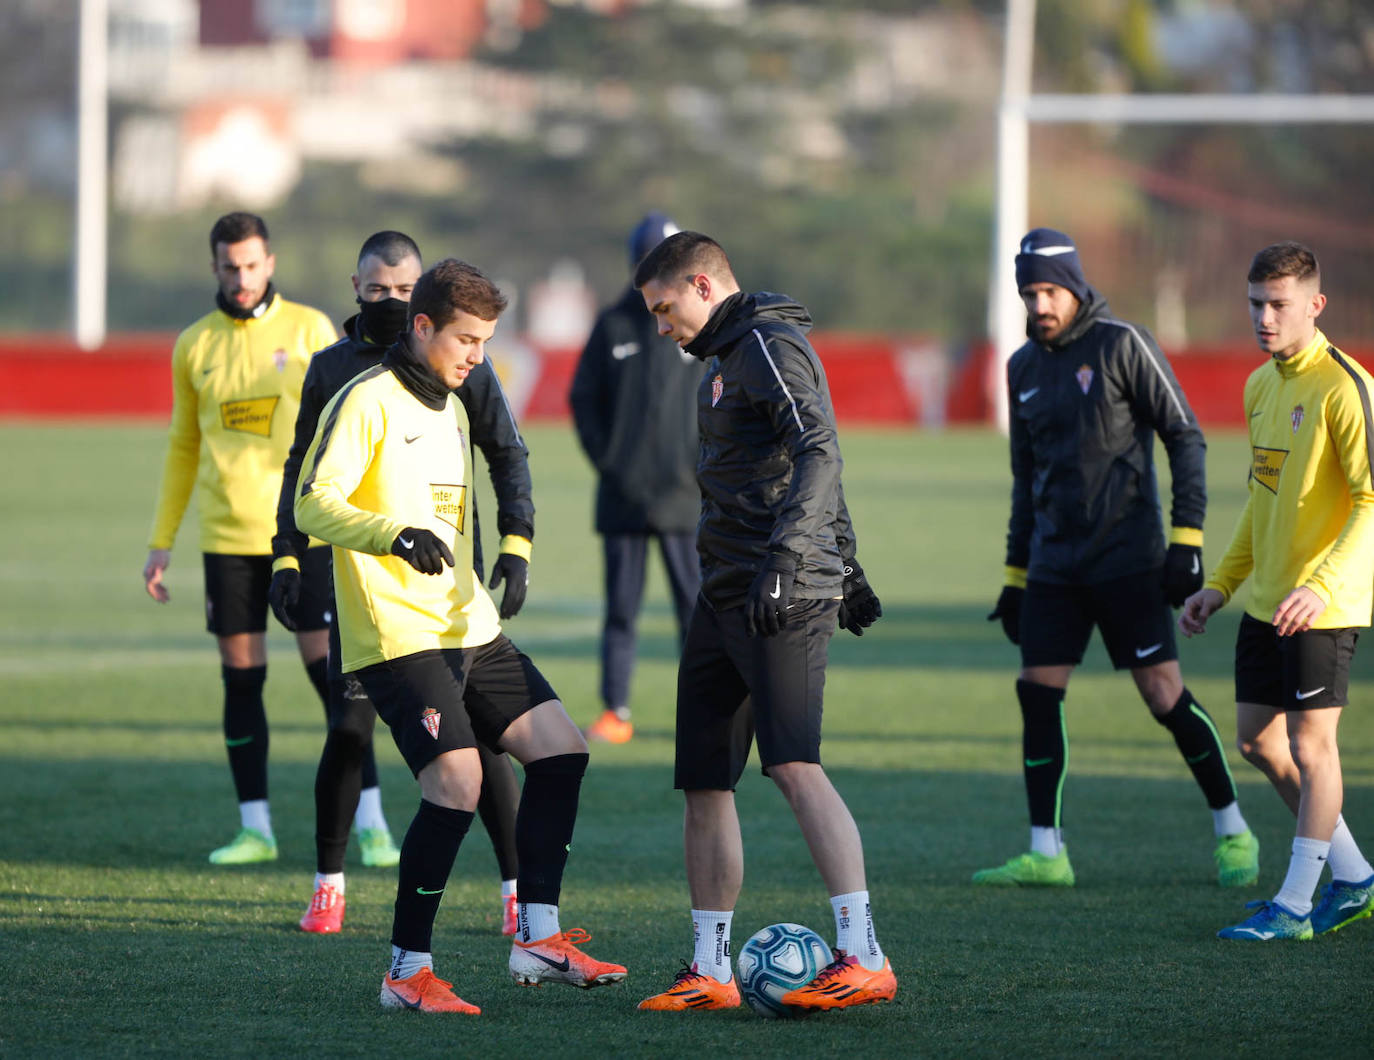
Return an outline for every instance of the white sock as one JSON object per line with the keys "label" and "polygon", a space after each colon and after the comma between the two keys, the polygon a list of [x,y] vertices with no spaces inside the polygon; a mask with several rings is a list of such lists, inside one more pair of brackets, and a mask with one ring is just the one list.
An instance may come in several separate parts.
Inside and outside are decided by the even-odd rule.
{"label": "white sock", "polygon": [[1220,837],[1240,834],[1248,830],[1248,826],[1240,810],[1238,802],[1234,801],[1224,808],[1212,810],[1215,837]]}
{"label": "white sock", "polygon": [[404,950],[392,944],[392,960],[390,975],[393,980],[399,980],[407,978],[425,968],[433,968],[432,954],[428,952],[421,952]]}
{"label": "white sock", "polygon": [[1331,839],[1329,858],[1333,879],[1348,883],[1362,882],[1374,874],[1374,867],[1362,854],[1342,816],[1338,820]]}
{"label": "white sock", "polygon": [[560,933],[558,906],[547,904],[518,902],[519,936],[520,941],[527,943],[541,940]]}
{"label": "white sock", "polygon": [[318,890],[322,887],[327,886],[334,888],[339,895],[345,895],[344,873],[316,873],[315,877],[315,889]]}
{"label": "white sock", "polygon": [[1284,883],[1274,900],[1297,915],[1304,916],[1312,911],[1312,898],[1328,858],[1330,843],[1299,836],[1294,838],[1289,868]]}
{"label": "white sock", "polygon": [[872,972],[883,968],[884,956],[875,936],[868,890],[835,895],[830,898],[836,925],[836,949],[857,957],[861,965]]}
{"label": "white sock", "polygon": [[1063,846],[1061,830],[1056,828],[1032,826],[1030,845],[1032,851],[1048,857],[1057,857]]}
{"label": "white sock", "polygon": [[501,886],[501,895],[503,900],[512,897],[516,896],[517,892],[516,886],[517,882],[514,878],[507,880],[503,880]]}
{"label": "white sock", "polygon": [[698,973],[711,976],[721,983],[727,983],[732,979],[730,940],[733,911],[720,911],[691,909],[694,939],[694,952],[693,967]]}
{"label": "white sock", "polygon": [[366,829],[379,829],[390,830],[382,811],[380,788],[374,785],[361,791],[354,821],[355,827],[360,831]]}
{"label": "white sock", "polygon": [[254,829],[269,839],[273,838],[268,799],[244,801],[239,804],[241,819],[241,827]]}

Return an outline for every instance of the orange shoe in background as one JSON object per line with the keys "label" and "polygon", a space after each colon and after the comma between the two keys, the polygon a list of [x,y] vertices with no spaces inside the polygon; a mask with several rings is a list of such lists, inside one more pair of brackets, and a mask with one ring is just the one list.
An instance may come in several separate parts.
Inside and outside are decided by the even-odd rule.
{"label": "orange shoe in background", "polygon": [[590,742],[602,742],[614,744],[624,744],[632,738],[634,730],[632,722],[621,719],[612,709],[606,709],[593,723],[584,730],[585,738]]}
{"label": "orange shoe in background", "polygon": [[384,978],[380,994],[380,1001],[383,1008],[408,1009],[425,1012],[454,1012],[473,1015],[480,1014],[480,1008],[461,999],[452,992],[452,984],[437,977],[430,968],[425,968],[408,977],[398,980],[393,979],[389,972]]}
{"label": "orange shoe in background", "polygon": [[896,992],[897,982],[889,961],[885,958],[883,968],[874,972],[860,965],[857,957],[837,949],[834,961],[823,969],[806,985],[787,992],[780,999],[785,1006],[809,1009],[835,1009],[864,1004],[892,1001]]}
{"label": "orange shoe in background", "polygon": [[502,897],[503,908],[502,931],[503,936],[511,936],[516,934],[518,930],[518,900],[515,894]]}
{"label": "orange shoe in background", "polygon": [[309,906],[299,923],[300,930],[311,933],[340,933],[345,912],[345,896],[336,888],[327,884],[321,884],[315,891]]}

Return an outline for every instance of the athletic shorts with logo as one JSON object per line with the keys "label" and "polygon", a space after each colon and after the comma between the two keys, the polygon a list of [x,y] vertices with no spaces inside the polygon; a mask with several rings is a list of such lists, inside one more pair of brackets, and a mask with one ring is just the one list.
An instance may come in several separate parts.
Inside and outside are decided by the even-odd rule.
{"label": "athletic shorts with logo", "polygon": [[1236,702],[1256,704],[1283,711],[1295,711],[1348,705],[1349,672],[1359,634],[1358,628],[1312,629],[1280,638],[1271,623],[1260,621],[1247,613],[1243,615],[1238,629],[1235,657]]}
{"label": "athletic shorts with logo", "polygon": [[835,629],[839,600],[798,600],[786,611],[786,625],[773,637],[747,636],[744,607],[715,611],[699,596],[685,638],[678,675],[676,735],[675,788],[685,790],[734,790],[747,762],[752,742],[756,737],[764,774],[772,764],[791,762],[819,763],[823,696],[829,643]]}
{"label": "athletic shorts with logo", "polygon": [[1158,568],[1091,585],[1066,585],[1030,580],[1027,585],[1020,616],[1020,645],[1023,667],[1077,665],[1082,661],[1094,627],[1098,629],[1113,665],[1116,670],[1132,669],[1177,659],[1173,614],[1166,601],[1161,580],[1162,570]]}
{"label": "athletic shorts with logo", "polygon": [[389,729],[406,763],[415,776],[441,753],[482,745],[499,752],[499,740],[510,723],[536,706],[559,697],[534,664],[502,633],[493,640],[476,648],[427,650],[352,671]]}
{"label": "athletic shorts with logo", "polygon": [[[273,556],[203,553],[207,631],[218,636],[264,632],[269,609],[268,592],[272,576]],[[301,581],[300,595],[296,608],[298,630],[305,632],[326,629],[330,623],[333,607],[331,552],[330,546],[308,548],[300,559]]]}

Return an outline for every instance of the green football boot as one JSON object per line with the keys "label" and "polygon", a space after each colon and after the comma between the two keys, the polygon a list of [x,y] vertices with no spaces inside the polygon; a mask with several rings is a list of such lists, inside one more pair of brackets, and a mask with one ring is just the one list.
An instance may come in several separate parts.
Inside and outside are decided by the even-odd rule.
{"label": "green football boot", "polygon": [[245,827],[241,829],[230,843],[211,852],[209,856],[210,863],[218,865],[237,865],[268,862],[277,860],[278,851],[275,839],[267,836],[255,829]]}
{"label": "green football boot", "polygon": [[1219,837],[1213,854],[1217,867],[1219,885],[1223,887],[1244,887],[1256,883],[1259,875],[1259,843],[1252,831],[1247,830],[1241,833]]}
{"label": "green football boot", "polygon": [[1076,881],[1068,858],[1066,845],[1061,847],[1057,856],[1051,857],[1032,851],[1014,857],[1001,866],[976,871],[971,879],[974,884],[998,886],[1038,886],[1071,887]]}
{"label": "green football boot", "polygon": [[379,828],[359,829],[358,834],[362,862],[365,867],[391,867],[397,865],[400,859],[400,852],[387,828]]}

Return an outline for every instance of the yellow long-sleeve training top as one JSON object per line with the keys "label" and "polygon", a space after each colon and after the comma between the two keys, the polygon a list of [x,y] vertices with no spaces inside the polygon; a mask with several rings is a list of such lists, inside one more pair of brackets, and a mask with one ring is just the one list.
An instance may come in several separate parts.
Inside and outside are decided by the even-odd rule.
{"label": "yellow long-sleeve training top", "polygon": [[[332,544],[336,602],[340,624],[342,668],[345,672],[430,649],[473,647],[490,642],[501,632],[496,608],[473,572],[470,508],[471,468],[467,460],[468,419],[462,403],[451,393],[443,409],[433,410],[417,399],[384,364],[357,375],[325,407],[314,439],[305,456],[294,509],[297,528]],[[428,529],[450,546],[455,563],[438,575],[425,575],[389,551],[398,534],[408,528]]]}
{"label": "yellow long-sleeve training top", "polygon": [[154,549],[171,549],[193,488],[198,488],[201,551],[248,555],[270,554],[283,466],[292,441],[302,384],[311,355],[336,341],[335,327],[321,311],[274,296],[260,316],[240,321],[217,309],[193,323],[177,337],[172,358],[173,406],[167,449],[149,546]]}
{"label": "yellow long-sleeve training top", "polygon": [[1361,366],[1329,344],[1319,330],[1309,344],[1286,360],[1274,360],[1256,369],[1247,380],[1244,397],[1252,453],[1248,498],[1229,547],[1206,584],[1230,599],[1248,575],[1253,578],[1247,614],[1269,623],[1280,603],[1294,588],[1306,586],[1328,605],[1313,626],[1326,629],[1370,625],[1374,591],[1374,482],[1370,481],[1374,454],[1374,435],[1371,431],[1371,396],[1374,380]]}

